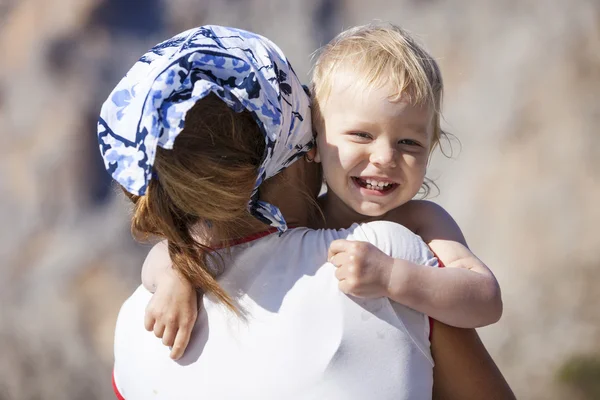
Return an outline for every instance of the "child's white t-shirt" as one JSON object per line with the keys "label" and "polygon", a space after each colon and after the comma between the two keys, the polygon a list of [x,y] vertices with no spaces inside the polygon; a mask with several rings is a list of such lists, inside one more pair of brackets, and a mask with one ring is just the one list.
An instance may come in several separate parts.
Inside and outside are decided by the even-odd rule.
{"label": "child's white t-shirt", "polygon": [[232,247],[230,255],[224,255],[226,271],[219,279],[220,284],[238,303],[245,315],[241,318],[228,311],[210,296],[205,296],[190,343],[183,358],[176,362],[169,358],[169,351],[155,335],[144,328],[144,311],[152,295],[141,286],[123,305],[118,318],[115,335],[114,385],[118,395],[127,400],[242,399],[278,400],[291,399],[378,399],[430,399],[432,394],[432,360],[429,345],[429,325],[427,316],[385,298],[361,299],[345,295],[339,289],[334,266],[326,261],[329,244],[336,239],[368,241],[389,255],[425,265],[437,267],[437,261],[425,243],[417,236],[398,224],[379,221],[353,226],[345,230],[326,230],[292,229],[280,236],[276,233]]}

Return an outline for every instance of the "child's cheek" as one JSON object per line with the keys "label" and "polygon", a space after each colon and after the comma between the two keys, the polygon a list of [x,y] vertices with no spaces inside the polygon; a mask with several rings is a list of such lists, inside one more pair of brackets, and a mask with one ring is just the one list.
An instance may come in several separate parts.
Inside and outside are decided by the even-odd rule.
{"label": "child's cheek", "polygon": [[338,156],[339,164],[343,170],[350,168],[352,166],[352,162],[356,155],[351,149],[340,147],[338,150]]}
{"label": "child's cheek", "polygon": [[427,165],[428,158],[426,153],[424,152],[421,154],[405,154],[403,155],[404,163],[409,166],[417,168],[418,167],[423,167]]}

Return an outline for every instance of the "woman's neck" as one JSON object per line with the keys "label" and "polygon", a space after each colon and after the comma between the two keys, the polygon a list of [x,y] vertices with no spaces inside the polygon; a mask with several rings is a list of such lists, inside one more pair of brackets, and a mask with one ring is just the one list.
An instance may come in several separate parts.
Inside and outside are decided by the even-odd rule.
{"label": "woman's neck", "polygon": [[[305,195],[299,192],[298,188],[291,187],[286,182],[271,182],[271,185],[265,185],[265,189],[261,187],[260,196],[261,201],[267,202],[279,208],[289,228],[290,227],[309,226],[313,207],[307,203],[309,202]],[[254,235],[261,232],[268,230],[273,227],[262,222],[249,213],[247,215],[238,219],[233,228],[229,227],[227,230],[219,229],[218,226],[207,223],[198,224],[194,229],[193,235],[199,242],[214,248],[222,245],[230,241]]]}
{"label": "woman's neck", "polygon": [[227,230],[221,229],[214,225],[209,223],[202,223],[195,226],[192,234],[197,241],[212,248],[217,248],[227,244],[227,242],[237,240],[263,232],[271,228],[270,226],[260,221],[250,214],[239,219],[234,226],[229,226]]}
{"label": "woman's neck", "polygon": [[261,200],[269,203],[279,208],[288,226],[299,226],[306,227],[311,225],[311,221],[316,213],[317,205],[316,200],[311,201],[311,198],[316,199],[316,190],[312,190],[307,181],[312,178],[308,176],[304,159],[297,161],[276,176],[269,179],[263,183],[259,190],[259,196]]}
{"label": "woman's neck", "polygon": [[[320,214],[315,200],[321,184],[319,165],[307,162],[301,158],[275,176],[264,181],[259,190],[259,196],[260,200],[271,204],[279,209],[289,227],[314,227],[314,219],[319,220]],[[225,242],[249,236],[268,230],[270,226],[260,221],[249,213],[238,220],[233,232],[219,231],[208,223],[198,225],[193,233],[201,243],[217,246]]]}

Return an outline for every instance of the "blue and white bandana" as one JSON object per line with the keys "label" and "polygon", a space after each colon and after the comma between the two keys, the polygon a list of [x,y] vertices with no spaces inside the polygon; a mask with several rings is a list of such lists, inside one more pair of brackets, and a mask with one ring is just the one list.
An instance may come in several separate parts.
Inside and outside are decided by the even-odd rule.
{"label": "blue and white bandana", "polygon": [[105,166],[114,179],[133,195],[144,195],[150,180],[157,146],[172,150],[176,137],[183,129],[186,112],[199,100],[213,92],[236,112],[250,111],[265,136],[266,150],[248,207],[250,212],[260,220],[284,232],[288,227],[278,207],[258,200],[258,188],[264,180],[276,175],[310,149],[313,143],[309,103],[309,98],[284,54],[273,42],[259,35],[238,29],[218,26],[203,26],[182,33],[155,46],[137,62],[120,82],[103,105],[98,123],[98,139]]}

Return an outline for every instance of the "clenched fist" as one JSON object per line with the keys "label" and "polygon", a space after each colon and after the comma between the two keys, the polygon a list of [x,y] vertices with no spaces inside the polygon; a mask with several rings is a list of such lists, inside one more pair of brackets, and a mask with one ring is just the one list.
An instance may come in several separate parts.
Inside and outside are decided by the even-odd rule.
{"label": "clenched fist", "polygon": [[342,240],[334,240],[329,247],[328,256],[329,262],[336,266],[335,276],[339,281],[339,287],[342,292],[358,297],[368,298],[387,297],[390,278],[393,265],[394,259],[384,253],[376,247],[368,242]]}

